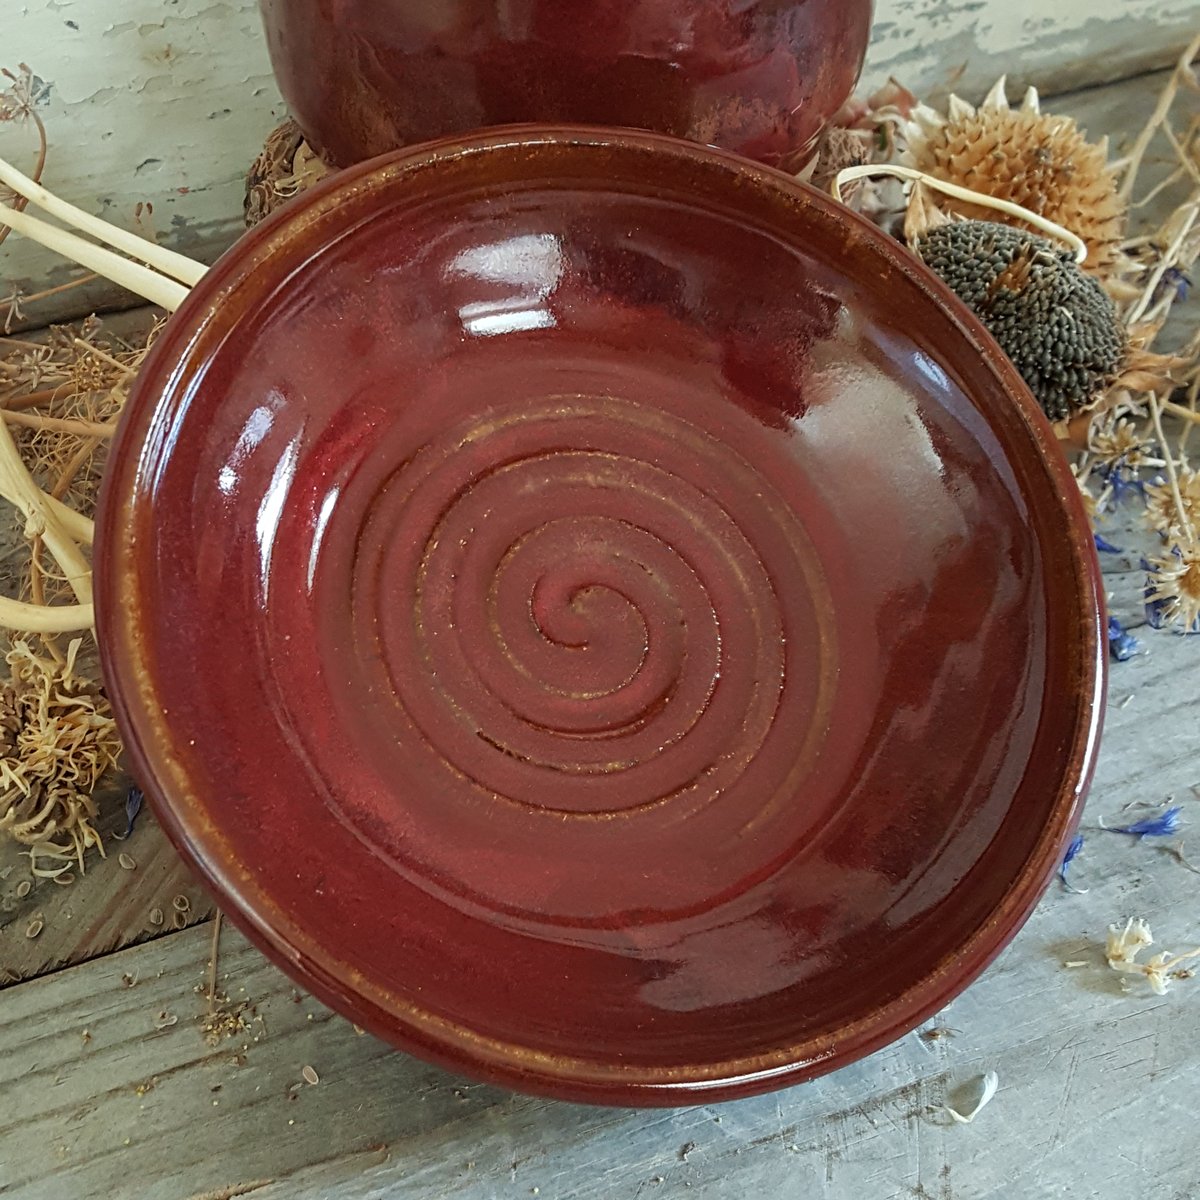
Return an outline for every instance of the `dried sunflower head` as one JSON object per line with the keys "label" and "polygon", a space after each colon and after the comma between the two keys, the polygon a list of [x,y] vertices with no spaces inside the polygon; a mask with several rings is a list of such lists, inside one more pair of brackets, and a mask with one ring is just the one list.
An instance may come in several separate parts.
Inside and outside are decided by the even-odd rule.
{"label": "dried sunflower head", "polygon": [[[1011,109],[1005,93],[1005,78],[1001,78],[978,109],[952,96],[945,116],[924,105],[916,107],[904,131],[907,148],[903,162],[932,176],[984,194],[1014,202],[1079,234],[1090,250],[1083,269],[1105,280],[1113,276],[1125,265],[1120,251],[1127,207],[1118,195],[1116,173],[1108,162],[1107,142],[1089,143],[1071,119],[1042,113],[1036,90],[1030,89],[1020,109]],[[942,205],[949,211],[968,218],[997,219],[994,212],[952,199]]]}
{"label": "dried sunflower head", "polygon": [[914,241],[913,249],[983,321],[1015,365],[1050,419],[1059,421],[1097,402],[1116,377],[1126,353],[1126,334],[1112,302],[1095,280],[1081,272],[1070,254],[1047,239],[1007,225],[989,221],[963,220],[934,225]]}

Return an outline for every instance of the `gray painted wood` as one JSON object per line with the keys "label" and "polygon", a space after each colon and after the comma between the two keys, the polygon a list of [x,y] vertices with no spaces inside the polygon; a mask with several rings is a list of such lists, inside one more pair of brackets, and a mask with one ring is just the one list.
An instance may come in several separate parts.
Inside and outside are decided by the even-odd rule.
{"label": "gray painted wood", "polygon": [[[45,183],[66,198],[117,223],[131,225],[138,202],[152,203],[152,227],[165,242],[203,261],[212,261],[241,231],[244,174],[284,109],[271,75],[255,0],[11,0],[13,11],[6,14],[0,66],[26,62],[50,85],[41,109],[52,142]],[[999,74],[1008,71],[1017,87],[1032,83],[1052,92],[1107,82],[1167,64],[1200,25],[1200,0],[959,0],[877,0],[875,28],[863,82],[870,89],[894,74],[923,96],[954,86],[966,97],[980,97]],[[0,298],[13,288],[29,294],[64,282],[76,274],[52,254],[12,237],[0,249]],[[107,284],[94,284],[32,304],[24,328],[64,320],[131,299]],[[28,163],[31,143],[27,132],[0,125],[0,154]]]}
{"label": "gray painted wood", "polygon": [[[1177,950],[1200,943],[1199,878],[1156,846],[1093,829],[1097,816],[1118,817],[1124,804],[1176,795],[1192,828],[1200,827],[1197,705],[1200,701],[1200,640],[1162,635],[1149,642],[1149,654],[1113,668],[1113,695],[1135,700],[1113,710],[1085,824],[1088,841],[1074,874],[1087,896],[1053,888],[1008,952],[936,1022],[958,1032],[930,1043],[914,1035],[826,1079],[769,1097],[663,1113],[592,1109],[521,1097],[465,1082],[389,1050],[299,993],[235,934],[224,933],[219,963],[224,989],[256,1006],[248,1035],[208,1047],[199,1031],[210,931],[204,926],[9,989],[0,999],[0,1194],[20,1200],[115,1197],[179,1200],[258,1182],[254,1200],[380,1200],[384,1196],[471,1200],[536,1195],[561,1200],[607,1200],[611,1197],[819,1197],[839,1200],[1104,1198],[1141,1191],[1173,1200],[1200,1195],[1200,1165],[1195,1156],[1193,1087],[1200,1060],[1200,979],[1178,981],[1164,998],[1135,983],[1126,993],[1100,952],[1107,924],[1135,914],[1149,919],[1161,944]],[[989,1068],[1000,1075],[1000,1093],[971,1127],[954,1125],[939,1107]],[[306,1064],[321,1077],[315,1087],[302,1082]],[[164,1011],[178,1022],[158,1031]]]}
{"label": "gray painted wood", "polygon": [[[200,927],[25,982],[0,993],[0,1195],[21,1200],[120,1198],[187,1200],[247,1194],[258,1200],[490,1199],[533,1195],[556,1200],[777,1197],[810,1200],[1103,1200],[1142,1193],[1177,1200],[1200,1197],[1200,1162],[1195,1155],[1194,1088],[1200,1061],[1200,978],[1178,980],[1161,998],[1136,980],[1126,991],[1102,959],[1106,926],[1136,915],[1150,920],[1159,947],[1180,951],[1200,945],[1200,879],[1163,846],[1101,831],[1096,820],[1129,820],[1173,795],[1185,812],[1184,849],[1200,865],[1200,639],[1145,632],[1146,654],[1111,669],[1108,727],[1083,827],[1088,842],[1072,873],[1084,896],[1054,886],[1008,951],[931,1025],[957,1032],[929,1042],[913,1034],[866,1060],[815,1083],[739,1103],[665,1112],[590,1109],[522,1097],[466,1082],[389,1050],[299,993],[234,933],[223,934],[219,966],[224,990],[251,1005],[248,1035],[209,1047],[200,1032],[210,929]],[[1139,616],[1137,557],[1145,539],[1117,527],[1109,536],[1129,551],[1105,560],[1114,613],[1131,622]],[[972,1126],[953,1125],[940,1108],[987,1069],[999,1072],[1000,1093]],[[1131,87],[1072,100],[1071,111],[1129,128]],[[303,1083],[304,1065],[315,1068],[319,1084]]]}

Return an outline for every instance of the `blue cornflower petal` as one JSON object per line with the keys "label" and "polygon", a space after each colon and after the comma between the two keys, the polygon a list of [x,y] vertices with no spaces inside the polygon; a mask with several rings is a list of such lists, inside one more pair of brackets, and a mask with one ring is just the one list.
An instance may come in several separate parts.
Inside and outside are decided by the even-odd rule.
{"label": "blue cornflower petal", "polygon": [[1123,553],[1123,550],[1107,540],[1100,533],[1094,533],[1094,540],[1097,551],[1104,553],[1112,553],[1114,554]]}
{"label": "blue cornflower petal", "polygon": [[1085,838],[1080,834],[1076,834],[1069,845],[1064,855],[1058,872],[1060,880],[1067,890],[1081,895],[1087,890],[1074,888],[1067,880],[1067,869],[1083,848]]}
{"label": "blue cornflower petal", "polygon": [[1114,659],[1121,662],[1127,661],[1141,650],[1141,642],[1124,628],[1118,619],[1110,616],[1108,620],[1108,637],[1110,652]]}
{"label": "blue cornflower petal", "polygon": [[1114,827],[1106,827],[1111,831],[1139,837],[1161,837],[1172,836],[1178,832],[1181,822],[1182,806],[1173,806],[1157,817],[1145,819],[1126,826]]}
{"label": "blue cornflower petal", "polygon": [[126,818],[126,827],[123,833],[113,835],[116,840],[125,840],[131,835],[135,821],[143,805],[144,795],[143,790],[135,785],[129,788],[126,798],[125,810]]}

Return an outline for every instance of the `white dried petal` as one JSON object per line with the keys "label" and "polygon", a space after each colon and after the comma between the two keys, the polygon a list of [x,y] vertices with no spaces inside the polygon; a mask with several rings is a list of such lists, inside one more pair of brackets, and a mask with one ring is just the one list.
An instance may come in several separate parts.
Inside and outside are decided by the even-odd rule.
{"label": "white dried petal", "polygon": [[994,1097],[998,1089],[998,1074],[994,1071],[990,1071],[981,1077],[979,1098],[969,1112],[963,1114],[948,1105],[944,1108],[956,1123],[970,1124]]}
{"label": "white dried petal", "polygon": [[1136,958],[1141,950],[1153,944],[1153,937],[1147,922],[1140,918],[1130,918],[1123,928],[1118,925],[1110,925],[1108,934],[1105,953],[1110,966],[1117,970],[1127,969],[1136,964]]}
{"label": "white dried petal", "polygon": [[1144,977],[1153,991],[1160,996],[1166,994],[1169,986],[1170,973],[1181,963],[1200,956],[1200,947],[1176,956],[1162,951],[1143,963],[1137,961],[1137,955],[1145,948],[1153,944],[1153,938],[1148,924],[1143,919],[1130,919],[1123,928],[1116,925],[1110,926],[1106,948],[1106,957],[1111,968],[1125,974],[1137,974]]}

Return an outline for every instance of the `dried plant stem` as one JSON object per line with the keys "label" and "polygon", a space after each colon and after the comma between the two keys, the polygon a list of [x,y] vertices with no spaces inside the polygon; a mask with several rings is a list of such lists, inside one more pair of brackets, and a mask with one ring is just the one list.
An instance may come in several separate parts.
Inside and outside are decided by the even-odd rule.
{"label": "dried plant stem", "polygon": [[1155,395],[1149,395],[1149,407],[1156,434],[1162,449],[1178,520],[1189,540],[1195,537],[1182,496],[1173,455],[1164,433],[1161,418],[1161,402]]}
{"label": "dried plant stem", "polygon": [[10,412],[21,411],[44,404],[50,404],[60,398],[63,388],[69,385],[62,385],[57,388],[40,390],[22,396],[6,397],[0,401],[0,409]]}
{"label": "dried plant stem", "polygon": [[1200,413],[1192,409],[1171,401],[1163,401],[1162,408],[1174,416],[1187,422],[1200,424]]}
{"label": "dried plant stem", "polygon": [[0,596],[0,627],[24,633],[53,634],[90,629],[94,624],[94,610],[92,603],[63,606],[49,606],[27,603]]}
{"label": "dried plant stem", "polygon": [[1200,170],[1185,148],[1179,141],[1168,119],[1163,125],[1163,132],[1175,151],[1181,163],[1181,169],[1191,176],[1194,182],[1200,183]]}
{"label": "dried plant stem", "polygon": [[83,464],[91,454],[95,452],[99,439],[89,439],[81,444],[74,454],[63,467],[58,480],[49,494],[52,500],[61,501],[66,494]]}
{"label": "dried plant stem", "polygon": [[170,278],[72,234],[5,205],[0,205],[0,224],[6,224],[23,235],[120,285],[130,291],[172,312],[176,310],[188,294],[188,288]]}
{"label": "dried plant stem", "polygon": [[116,430],[116,425],[69,418],[57,418],[22,412],[1,410],[0,415],[7,424],[85,437],[105,439],[111,438]]}
{"label": "dried plant stem", "polygon": [[1141,320],[1149,308],[1166,272],[1176,262],[1181,246],[1200,215],[1200,189],[1197,189],[1188,200],[1178,211],[1187,214],[1171,244],[1163,255],[1149,278],[1140,298],[1126,316],[1126,323],[1132,325]]}
{"label": "dried plant stem", "polygon": [[[1180,167],[1154,187],[1140,200],[1129,205],[1131,210],[1139,210],[1149,205],[1163,192],[1181,180],[1187,172],[1184,168]],[[1135,239],[1126,243],[1127,248],[1138,243],[1143,243],[1151,239]],[[31,296],[22,299],[32,299]]]}
{"label": "dried plant stem", "polygon": [[1173,104],[1185,72],[1190,72],[1191,63],[1200,51],[1200,35],[1197,35],[1183,53],[1178,61],[1173,75],[1161,94],[1152,116],[1136,139],[1126,160],[1122,182],[1118,192],[1118,198],[1125,201],[1130,199],[1141,164],[1147,150],[1158,130],[1164,123]]}
{"label": "dried plant stem", "polygon": [[[66,532],[52,503],[35,483],[23,461],[6,422],[0,420],[0,493],[20,509],[29,524],[44,537],[45,544],[59,565],[81,605],[90,605],[92,599],[91,570],[78,546]],[[33,631],[33,626],[16,626]]]}
{"label": "dried plant stem", "polygon": [[[32,102],[25,106],[24,110],[33,121],[39,140],[39,148],[32,178],[36,182],[40,182],[47,158],[48,148],[48,141],[46,129]],[[10,227],[0,225],[0,244],[6,239],[10,231]],[[23,210],[28,200],[21,197],[17,202],[17,207]],[[8,74],[9,79],[14,77]]]}
{"label": "dried plant stem", "polygon": [[1043,232],[1071,246],[1078,263],[1085,262],[1089,251],[1083,240],[1070,230],[1016,203],[952,184],[915,169],[889,163],[879,163],[849,167],[839,172],[831,184],[833,197],[842,203],[841,187],[846,183],[882,174],[889,175],[919,183],[957,199],[1007,214],[1031,225]]}
{"label": "dried plant stem", "polygon": [[52,496],[46,496],[47,506],[69,537],[77,543],[90,546],[94,539],[94,521]]}
{"label": "dried plant stem", "polygon": [[209,963],[208,968],[208,982],[207,999],[208,1013],[210,1017],[215,1014],[216,1008],[217,978],[217,969],[222,919],[222,913],[218,910],[214,916]]}
{"label": "dried plant stem", "polygon": [[4,159],[0,157],[0,183],[70,226],[83,231],[112,247],[155,268],[159,272],[190,287],[197,283],[207,271],[206,266],[91,215],[50,192],[39,183],[25,175]]}
{"label": "dried plant stem", "polygon": [[81,338],[75,337],[74,344],[117,369],[130,378],[136,376],[136,371],[131,367],[115,358],[99,347]]}

